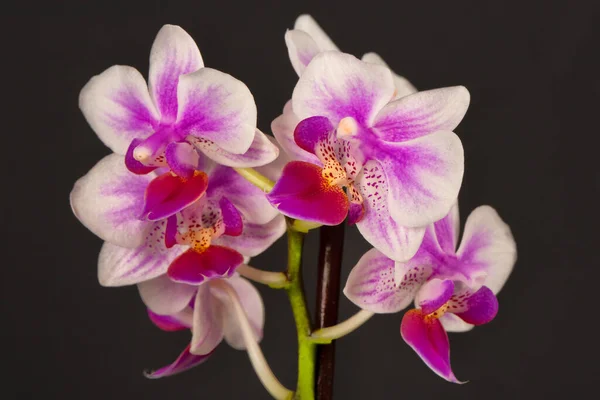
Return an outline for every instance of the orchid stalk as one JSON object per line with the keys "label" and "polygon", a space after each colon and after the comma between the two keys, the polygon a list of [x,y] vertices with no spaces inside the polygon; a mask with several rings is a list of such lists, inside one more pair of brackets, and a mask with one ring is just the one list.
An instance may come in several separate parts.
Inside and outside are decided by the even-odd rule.
{"label": "orchid stalk", "polygon": [[[151,49],[148,84],[135,68],[115,65],[89,80],[80,93],[80,109],[99,139],[113,151],[74,184],[70,199],[73,212],[82,224],[104,241],[98,261],[98,280],[102,286],[136,285],[150,321],[162,331],[189,331],[190,342],[173,362],[144,374],[151,380],[175,375],[207,362],[221,342],[247,353],[257,377],[274,400],[329,400],[333,398],[334,342],[363,326],[375,315],[403,312],[399,334],[432,371],[449,382],[460,383],[451,367],[449,332],[465,332],[491,322],[499,311],[498,294],[516,263],[516,244],[508,226],[491,206],[479,206],[467,218],[461,242],[458,197],[464,170],[464,150],[456,129],[468,110],[470,94],[462,85],[420,92],[373,52],[358,58],[342,52],[311,17],[303,14],[283,37],[298,81],[281,115],[271,123],[272,137],[257,128],[257,107],[248,86],[231,75],[206,67],[199,49],[190,35],[178,26],[166,25],[159,32]],[[286,292],[297,329],[297,386],[290,390],[280,383],[260,349],[266,317],[261,295],[250,281]],[[361,310],[343,322],[336,322],[345,224],[355,226],[372,248],[356,261],[342,293]],[[303,249],[305,236],[320,227],[319,275],[316,322],[310,321],[303,279]],[[249,263],[285,234],[287,238],[287,267],[268,271]]]}

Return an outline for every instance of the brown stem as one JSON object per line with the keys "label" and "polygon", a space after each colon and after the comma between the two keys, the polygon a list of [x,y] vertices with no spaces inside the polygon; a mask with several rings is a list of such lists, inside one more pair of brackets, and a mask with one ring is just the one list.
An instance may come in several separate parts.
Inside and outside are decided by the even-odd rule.
{"label": "brown stem", "polygon": [[[320,231],[320,242],[317,289],[316,329],[336,325],[338,318],[338,306],[340,286],[340,277],[344,237],[344,223],[336,226],[321,226]],[[333,396],[333,389],[335,346],[335,342],[327,345],[319,345],[317,349],[317,367],[316,400],[331,400]]]}

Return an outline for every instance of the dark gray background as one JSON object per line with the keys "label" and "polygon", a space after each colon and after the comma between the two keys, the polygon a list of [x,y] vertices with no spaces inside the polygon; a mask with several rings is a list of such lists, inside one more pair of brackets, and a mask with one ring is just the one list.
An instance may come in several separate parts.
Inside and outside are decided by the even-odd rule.
{"label": "dark gray background", "polygon": [[[175,377],[156,381],[145,380],[141,371],[171,362],[190,338],[188,333],[168,334],[157,329],[148,321],[135,287],[112,289],[100,287],[96,279],[96,261],[101,242],[72,216],[67,197],[73,183],[108,152],[88,126],[77,107],[78,92],[90,77],[115,64],[133,65],[146,75],[150,45],[163,23],[179,24],[197,40],[207,66],[225,71],[247,83],[257,100],[260,126],[266,132],[290,95],[296,80],[282,36],[300,13],[312,13],[341,48],[356,55],[373,50],[421,89],[465,84],[473,99],[468,114],[457,130],[466,150],[466,172],[459,200],[463,220],[476,205],[492,204],[512,228],[518,244],[520,260],[500,296],[500,313],[493,322],[466,334],[451,334],[452,361],[456,375],[471,382],[462,386],[449,384],[431,373],[399,336],[400,315],[375,316],[367,325],[338,343],[335,389],[337,399],[439,398],[456,399],[483,397],[495,399],[577,395],[594,389],[598,371],[597,295],[598,275],[598,124],[600,85],[598,76],[599,2],[590,1],[396,1],[385,4],[372,1],[270,2],[194,1],[76,4],[23,5],[29,12],[2,16],[3,181],[2,198],[3,332],[4,398],[161,399],[264,399],[269,398],[253,374],[247,355],[221,344],[213,358],[198,368]],[[267,314],[263,351],[282,382],[291,387],[295,384],[295,336],[293,322],[284,293],[262,288]],[[352,228],[348,231],[342,280],[368,246]],[[309,301],[313,302],[318,235],[315,231],[307,240],[305,267]],[[254,261],[254,265],[278,271],[284,267],[285,245],[281,242]],[[345,318],[357,310],[343,298],[340,313]]]}

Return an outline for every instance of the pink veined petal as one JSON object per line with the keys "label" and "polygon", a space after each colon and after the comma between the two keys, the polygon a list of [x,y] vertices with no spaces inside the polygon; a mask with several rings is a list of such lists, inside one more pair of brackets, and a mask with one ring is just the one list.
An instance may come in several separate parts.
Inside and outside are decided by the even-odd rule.
{"label": "pink veined petal", "polygon": [[282,213],[293,218],[301,219],[305,221],[321,223],[327,225],[336,225],[342,223],[348,212],[349,204],[345,193],[339,186],[331,185],[322,175],[322,169],[316,165],[299,161],[294,161],[287,164],[281,177],[267,196],[268,200]]}
{"label": "pink veined petal", "polygon": [[402,226],[394,220],[390,214],[388,199],[389,193],[385,175],[377,161],[371,160],[366,163],[356,180],[356,186],[362,195],[365,212],[363,217],[357,224],[359,231],[368,242],[388,257],[398,261],[404,261],[413,257],[419,249],[425,233],[425,227],[409,228]]}
{"label": "pink veined petal", "polygon": [[271,245],[285,233],[286,229],[285,219],[282,215],[278,215],[271,221],[265,224],[245,223],[243,231],[241,235],[236,237],[228,236],[221,236],[213,241],[213,243],[230,248],[234,249],[245,256],[254,257],[260,254],[270,247]]}
{"label": "pink veined petal", "polygon": [[71,192],[70,197],[71,206],[74,214],[87,228],[102,239],[119,246],[134,248],[141,245],[151,224],[146,221],[141,221],[139,217],[142,211],[144,194],[146,187],[153,178],[153,174],[144,176],[132,174],[125,167],[122,156],[113,154],[106,157],[99,162],[83,177],[76,182]]}
{"label": "pink veined petal", "polygon": [[426,281],[431,272],[429,266],[416,263],[408,267],[405,275],[401,276],[399,280],[395,280],[395,262],[387,257],[376,249],[371,249],[363,256],[352,270],[349,276],[343,291],[348,299],[362,309],[378,313],[396,313],[407,307],[413,300],[415,295],[422,283]]}
{"label": "pink veined petal", "polygon": [[182,210],[195,202],[203,196],[206,191],[208,184],[208,178],[206,174],[197,170],[190,179],[183,179],[168,172],[154,179],[147,187],[144,198],[145,202],[141,217],[153,221],[167,218]]}
{"label": "pink veined petal", "polygon": [[158,277],[138,284],[138,289],[143,302],[152,312],[162,315],[172,315],[185,309],[196,292],[197,288],[194,286],[174,282],[166,275],[162,275]]}
{"label": "pink veined petal", "polygon": [[459,208],[457,202],[456,202],[445,217],[437,221],[433,225],[436,239],[441,249],[447,254],[455,254],[457,247],[460,228]]}
{"label": "pink veined petal", "polygon": [[136,69],[126,66],[113,66],[91,79],[80,92],[79,101],[79,106],[86,119],[101,140],[113,151],[118,154],[124,155],[131,141],[135,138],[145,138],[152,134],[158,126],[160,117],[151,100],[144,78]]}
{"label": "pink veined petal", "polygon": [[482,286],[477,292],[471,293],[467,291],[453,296],[449,305],[449,312],[451,312],[469,324],[476,325],[481,325],[489,322],[495,318],[499,307],[497,299],[493,292],[487,286]]}
{"label": "pink veined petal", "polygon": [[268,136],[256,129],[251,145],[243,154],[235,154],[207,139],[192,136],[188,136],[187,140],[208,157],[213,160],[222,165],[233,167],[256,167],[265,165],[271,162],[277,158],[279,154],[279,149],[270,141]]}
{"label": "pink veined petal", "polygon": [[[235,291],[253,329],[257,343],[263,338],[263,330],[265,315],[263,301],[257,289],[249,282],[236,274],[226,281]],[[238,350],[242,350],[246,349],[245,341],[238,320],[237,315],[231,307],[230,299],[225,299],[225,295],[211,288],[215,296],[222,297],[224,306],[223,311],[223,328],[225,341],[232,347]]]}
{"label": "pink veined petal", "polygon": [[157,326],[160,329],[169,332],[184,330],[188,330],[192,327],[193,311],[190,307],[186,308],[173,314],[167,315],[163,315],[155,313],[149,308],[147,309],[148,315],[153,324]]}
{"label": "pink veined petal", "polygon": [[437,318],[426,318],[421,311],[413,309],[405,313],[401,325],[401,334],[406,343],[410,345],[426,364],[430,368],[441,377],[450,382],[459,383],[452,370],[450,364],[450,350],[448,337],[446,332]]}
{"label": "pink veined petal", "polygon": [[439,318],[440,322],[441,322],[444,329],[448,332],[465,332],[473,329],[474,325],[469,324],[465,322],[457,316],[451,313],[447,312]]}
{"label": "pink veined petal", "polygon": [[318,46],[321,51],[339,51],[338,47],[335,44],[318,24],[313,17],[308,14],[303,14],[298,17],[295,22],[294,29],[300,30],[305,32],[309,34],[314,40]]}
{"label": "pink veined petal", "polygon": [[207,191],[206,198],[219,198],[225,195],[241,213],[247,222],[262,224],[269,222],[278,214],[277,210],[273,207],[267,199],[264,192],[249,182],[231,168],[222,166],[216,166],[209,174],[209,185]]}
{"label": "pink veined petal", "polygon": [[435,278],[425,283],[421,288],[417,294],[415,302],[417,306],[421,309],[422,313],[426,315],[434,312],[447,303],[454,293],[454,284],[452,280],[444,280]]}
{"label": "pink veined petal", "polygon": [[457,254],[461,263],[468,265],[470,269],[483,271],[487,274],[484,284],[491,289],[494,294],[499,292],[513,269],[517,257],[516,244],[508,225],[502,221],[497,212],[491,206],[480,206],[470,214],[465,225],[465,231]]}
{"label": "pink veined petal", "polygon": [[291,30],[286,32],[285,39],[291,63],[298,76],[302,75],[303,72],[314,56],[318,54],[320,50],[318,46],[308,33],[300,30]]}
{"label": "pink veined petal", "polygon": [[470,96],[466,88],[459,86],[418,92],[401,98],[386,105],[378,114],[373,125],[374,130],[383,140],[391,142],[402,142],[428,135],[440,131],[451,131],[456,128],[466,113],[469,104]]}
{"label": "pink veined petal", "polygon": [[223,220],[224,228],[224,235],[233,236],[241,236],[244,226],[242,216],[235,206],[225,197],[222,197],[219,202],[219,204]]}
{"label": "pink veined petal", "polygon": [[170,143],[165,150],[166,161],[171,171],[182,178],[189,179],[193,177],[194,173],[198,168],[199,160],[199,156],[194,147],[188,143]]}
{"label": "pink veined petal", "polygon": [[191,249],[187,251],[174,260],[169,267],[167,273],[170,278],[174,281],[194,285],[199,285],[212,279],[227,277],[232,276],[238,266],[243,263],[244,259],[242,255],[236,251],[226,247],[212,245],[202,252],[198,252]]}
{"label": "pink veined petal", "polygon": [[211,353],[222,340],[224,335],[223,326],[223,322],[226,311],[224,304],[212,294],[209,285],[199,285],[194,305],[194,309],[192,337],[190,353],[200,355]]}
{"label": "pink veined petal", "polygon": [[296,144],[305,151],[315,154],[317,147],[317,145],[328,140],[329,136],[335,129],[331,123],[326,117],[318,116],[310,117],[303,120],[298,123],[294,131],[294,139]]}
{"label": "pink veined petal", "polygon": [[317,165],[321,165],[320,160],[313,154],[304,150],[297,145],[294,138],[294,131],[300,120],[294,113],[292,109],[292,102],[291,100],[286,103],[283,112],[284,113],[271,122],[271,129],[275,137],[282,148],[289,156],[292,160],[305,161]]}
{"label": "pink veined petal", "polygon": [[464,170],[464,157],[463,148],[459,138],[453,132],[441,131],[436,133],[425,136],[404,143],[393,143],[381,142],[369,150],[378,154],[389,190],[389,208],[393,219],[400,224],[407,227],[423,227],[446,216],[456,201],[461,184]]}
{"label": "pink veined petal", "polygon": [[327,117],[333,125],[337,126],[342,118],[351,117],[361,126],[370,126],[377,114],[393,96],[394,86],[391,72],[385,67],[363,62],[350,55],[336,52],[324,52],[315,56],[300,78],[294,90],[292,98],[294,112],[301,119],[318,115]]}
{"label": "pink veined petal", "polygon": [[153,44],[150,55],[149,88],[154,102],[161,113],[163,122],[171,123],[175,121],[178,109],[177,89],[180,76],[186,74],[194,72],[202,68],[204,64],[199,49],[191,36],[180,27],[172,25],[164,25],[159,32]]}
{"label": "pink veined petal", "polygon": [[141,143],[142,143],[142,139],[137,138],[132,140],[130,145],[127,150],[125,157],[125,165],[128,170],[134,174],[143,175],[147,174],[155,170],[158,166],[148,166],[135,159],[133,154],[136,147]]}
{"label": "pink veined petal", "polygon": [[245,84],[229,75],[209,68],[203,68],[196,72],[180,77],[178,88],[178,114],[175,129],[177,133],[183,137],[193,136],[211,141],[225,151],[234,154],[242,154],[248,151],[254,139],[257,119],[257,111],[253,96]]}
{"label": "pink veined petal", "polygon": [[145,372],[145,376],[150,379],[156,379],[174,375],[185,371],[203,363],[205,361],[210,357],[212,353],[210,353],[203,355],[195,355],[190,352],[190,345],[188,345],[176,360],[171,364],[151,372]]}
{"label": "pink veined petal", "polygon": [[106,286],[124,286],[138,283],[155,278],[166,273],[171,262],[186,249],[181,245],[168,250],[165,245],[165,233],[166,221],[159,221],[154,223],[145,235],[144,244],[134,249],[124,248],[106,242],[100,252],[98,264],[98,278],[101,285]]}
{"label": "pink veined petal", "polygon": [[[392,71],[394,81],[395,89],[395,95],[393,99],[394,100],[398,99],[417,92],[417,89],[405,78],[401,76],[396,74]],[[363,55],[362,61],[380,65],[390,68],[379,55],[375,53],[371,52]]]}

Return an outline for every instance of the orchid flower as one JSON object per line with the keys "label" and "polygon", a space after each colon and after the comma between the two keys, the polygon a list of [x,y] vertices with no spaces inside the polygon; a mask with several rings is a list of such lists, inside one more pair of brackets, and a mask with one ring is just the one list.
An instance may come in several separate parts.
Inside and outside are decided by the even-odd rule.
{"label": "orchid flower", "polygon": [[420,92],[393,101],[395,89],[392,73],[386,67],[361,61],[350,55],[337,52],[323,52],[314,57],[301,76],[292,96],[292,110],[300,121],[294,129],[294,143],[312,158],[291,162],[285,167],[282,176],[268,196],[271,203],[287,216],[307,221],[331,225],[340,224],[349,213],[349,223],[356,223],[364,238],[389,257],[399,261],[407,260],[416,253],[428,224],[445,217],[458,195],[464,168],[463,150],[460,140],[452,131],[462,119],[468,107],[469,95],[465,87],[453,87]]}
{"label": "orchid flower", "polygon": [[141,74],[132,67],[117,65],[92,78],[80,92],[80,107],[87,120],[100,139],[117,154],[124,155],[128,169],[137,174],[146,174],[160,167],[169,168],[150,183],[149,196],[164,200],[169,199],[167,204],[157,201],[152,203],[162,209],[160,216],[150,212],[146,217],[156,220],[175,213],[199,199],[206,188],[206,176],[198,164],[200,157],[198,151],[221,164],[236,167],[253,167],[267,164],[277,157],[278,150],[256,126],[257,112],[252,94],[242,82],[225,73],[205,67],[199,49],[191,37],[179,26],[165,25],[159,32],[152,47],[150,57],[149,82],[147,86]]}
{"label": "orchid flower", "polygon": [[264,323],[264,309],[262,299],[255,287],[236,273],[230,277],[213,280],[197,286],[174,282],[165,275],[137,284],[142,299],[148,308],[148,314],[153,324],[166,331],[192,329],[192,341],[174,362],[147,375],[151,378],[158,378],[184,371],[205,361],[223,339],[235,349],[246,350],[246,344],[240,328],[239,316],[232,308],[232,304],[223,290],[223,283],[229,286],[235,291],[253,329],[253,340],[259,342],[262,337],[262,331]]}
{"label": "orchid flower", "polygon": [[[134,284],[161,276],[169,271],[175,280],[198,284],[213,277],[231,276],[244,257],[252,257],[262,252],[285,232],[285,219],[268,203],[262,191],[245,180],[231,168],[222,166],[208,160],[204,160],[208,183],[205,196],[191,206],[172,216],[155,221],[142,218],[145,206],[145,194],[148,183],[155,178],[155,171],[145,175],[135,175],[125,168],[122,156],[114,154],[104,158],[85,176],[76,183],[71,194],[71,202],[74,213],[86,227],[105,241],[99,256],[99,279],[101,284],[107,286],[118,286]],[[197,261],[190,265],[190,260]]]}
{"label": "orchid flower", "polygon": [[498,310],[496,295],[505,283],[516,261],[516,246],[509,227],[503,222],[494,209],[486,205],[476,208],[467,219],[462,242],[458,248],[459,223],[458,206],[454,205],[450,213],[443,219],[429,226],[420,249],[412,259],[406,262],[395,262],[375,249],[368,251],[350,273],[344,292],[351,301],[363,309],[375,313],[395,313],[404,309],[414,300],[417,308],[405,313],[401,326],[401,334],[404,339],[433,371],[448,381],[458,382],[450,366],[448,332],[459,332],[469,330],[475,325],[485,324],[494,318]]}

